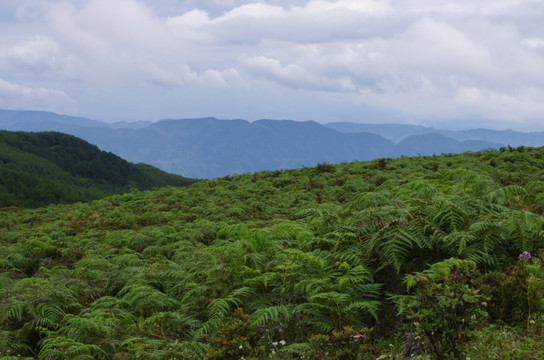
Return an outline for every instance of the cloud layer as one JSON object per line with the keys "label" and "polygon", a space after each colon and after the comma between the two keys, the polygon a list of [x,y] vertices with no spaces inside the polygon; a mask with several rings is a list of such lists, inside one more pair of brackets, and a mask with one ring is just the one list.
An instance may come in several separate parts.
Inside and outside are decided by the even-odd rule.
{"label": "cloud layer", "polygon": [[501,128],[544,129],[544,28],[544,2],[537,0],[428,1],[424,0],[314,0],[310,1],[174,0],[80,0],[76,1],[23,0],[1,5],[0,70],[0,107],[34,108],[75,113],[95,118],[138,119],[156,119],[162,117],[208,116],[258,118],[263,117],[368,122],[399,121],[444,126],[453,118],[457,127],[489,126]]}

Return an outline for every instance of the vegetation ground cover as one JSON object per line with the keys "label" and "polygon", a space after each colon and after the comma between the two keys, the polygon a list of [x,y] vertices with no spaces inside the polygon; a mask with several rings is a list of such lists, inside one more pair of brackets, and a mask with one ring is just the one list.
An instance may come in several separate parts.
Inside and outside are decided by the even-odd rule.
{"label": "vegetation ground cover", "polygon": [[543,311],[544,278],[542,268],[544,189],[544,150],[519,147],[464,154],[377,160],[284,171],[262,172],[199,182],[185,188],[166,187],[152,191],[134,191],[87,203],[56,205],[30,210],[7,208],[0,211],[0,357],[52,359],[397,359],[529,359],[544,358]]}

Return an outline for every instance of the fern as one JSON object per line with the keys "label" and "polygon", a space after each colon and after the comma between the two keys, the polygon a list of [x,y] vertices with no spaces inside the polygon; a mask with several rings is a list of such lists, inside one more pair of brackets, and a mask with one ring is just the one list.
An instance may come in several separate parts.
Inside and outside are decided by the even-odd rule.
{"label": "fern", "polygon": [[293,359],[296,358],[305,358],[310,350],[311,350],[311,346],[307,343],[291,343],[293,344],[288,344],[282,347],[279,351],[280,354],[289,354],[288,356]]}
{"label": "fern", "polygon": [[146,315],[147,314],[172,308],[176,303],[176,301],[167,295],[148,285],[141,285],[135,284],[126,286],[117,294],[121,296],[121,300],[125,305],[125,307],[133,311],[133,313]]}
{"label": "fern", "polygon": [[408,292],[416,283],[419,277],[423,277],[430,280],[434,282],[443,281],[447,280],[450,274],[453,269],[465,269],[474,270],[476,267],[476,263],[472,261],[468,260],[463,260],[455,258],[451,258],[446,260],[432,264],[428,269],[422,272],[418,273],[414,275],[409,275],[405,276],[404,281]]}
{"label": "fern", "polygon": [[509,241],[515,246],[518,253],[525,251],[535,252],[544,247],[544,238],[540,235],[543,230],[544,220],[541,216],[535,214],[527,211],[513,210],[515,211],[510,211],[501,223],[504,226],[508,236]]}
{"label": "fern", "polygon": [[466,248],[476,241],[476,235],[469,231],[457,231],[448,234],[443,237],[444,242],[449,246],[457,249],[456,252],[458,257],[462,257],[462,254],[464,254]]}
{"label": "fern", "polygon": [[381,305],[381,301],[357,301],[350,303],[345,309],[346,312],[350,312],[354,310],[364,311],[362,312],[367,313],[368,313],[372,315],[377,322],[378,318],[378,311]]}
{"label": "fern", "polygon": [[447,203],[439,204],[439,209],[436,211],[432,221],[442,228],[450,232],[454,232],[462,229],[466,226],[468,219],[468,214],[466,210],[461,206],[460,201],[454,202],[448,201]]}
{"label": "fern", "polygon": [[496,204],[504,206],[511,206],[515,202],[517,198],[522,197],[528,195],[527,190],[521,186],[517,185],[511,185],[502,187],[493,191],[489,193],[488,197],[490,201]]}
{"label": "fern", "polygon": [[202,336],[210,334],[215,331],[225,318],[231,313],[233,308],[242,305],[244,298],[249,298],[253,293],[251,288],[243,287],[233,291],[226,297],[214,299],[208,306],[207,310],[208,314],[208,319],[200,328],[195,331],[194,340],[199,340]]}
{"label": "fern", "polygon": [[344,290],[349,287],[356,284],[368,282],[372,280],[370,272],[362,265],[358,265],[353,268],[349,269],[345,275],[341,276],[337,279],[338,285],[339,290]]}
{"label": "fern", "polygon": [[286,322],[290,321],[292,309],[288,306],[284,305],[277,305],[258,309],[250,315],[249,319],[251,326],[262,326],[266,325],[271,322]]}
{"label": "fern", "polygon": [[412,250],[416,248],[423,248],[423,242],[418,234],[411,233],[406,229],[396,229],[392,229],[379,235],[383,243],[380,250],[382,259],[393,266],[399,274]]}
{"label": "fern", "polygon": [[461,190],[481,198],[491,191],[496,187],[495,183],[489,178],[484,175],[465,168],[461,169],[452,170],[449,174],[449,178],[457,181],[460,185]]}
{"label": "fern", "polygon": [[86,344],[80,343],[72,339],[64,337],[55,337],[51,338],[47,338],[41,341],[40,351],[38,357],[40,360],[44,360],[52,358],[69,359],[87,359],[91,360],[107,354],[98,346],[90,344]]}
{"label": "fern", "polygon": [[385,194],[378,192],[366,192],[357,196],[351,203],[349,208],[351,211],[356,210],[379,207],[387,204],[391,201]]}
{"label": "fern", "polygon": [[[63,326],[58,332],[77,341],[84,342],[97,342],[105,343],[109,341],[107,339],[114,338],[114,335],[118,326],[118,320],[111,316],[111,314],[103,310],[93,310],[80,315],[67,315],[63,320]],[[105,339],[101,341],[98,339]]]}

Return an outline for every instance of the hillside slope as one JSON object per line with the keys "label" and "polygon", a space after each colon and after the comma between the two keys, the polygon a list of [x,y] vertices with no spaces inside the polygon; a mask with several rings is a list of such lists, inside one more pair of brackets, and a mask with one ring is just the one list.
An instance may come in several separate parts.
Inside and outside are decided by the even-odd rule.
{"label": "hillside slope", "polygon": [[0,207],[11,206],[35,207],[53,203],[67,203],[79,201],[87,201],[114,194],[125,192],[132,188],[143,190],[170,185],[181,186],[190,184],[193,180],[170,174],[164,172],[145,164],[132,164],[113,154],[101,151],[95,146],[73,136],[56,132],[33,133],[0,131]]}
{"label": "hillside slope", "polygon": [[544,359],[544,270],[542,262],[544,254],[544,180],[544,149],[512,148],[480,153],[378,160],[284,171],[268,171],[199,182],[183,188],[170,187],[144,192],[135,191],[86,203],[30,209],[5,208],[0,213],[0,353],[19,358],[195,359],[364,359],[388,358],[451,359]]}

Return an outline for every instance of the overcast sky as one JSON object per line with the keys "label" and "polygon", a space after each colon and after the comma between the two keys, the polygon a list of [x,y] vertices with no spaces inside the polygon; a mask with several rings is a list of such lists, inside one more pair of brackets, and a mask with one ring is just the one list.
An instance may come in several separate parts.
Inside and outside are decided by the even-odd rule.
{"label": "overcast sky", "polygon": [[544,0],[311,0],[282,1],[219,0],[0,0],[0,108],[45,110],[109,121],[214,116],[220,118],[316,120],[320,122],[347,121],[374,123],[385,122],[412,123],[445,128],[510,128],[523,131],[544,129]]}

